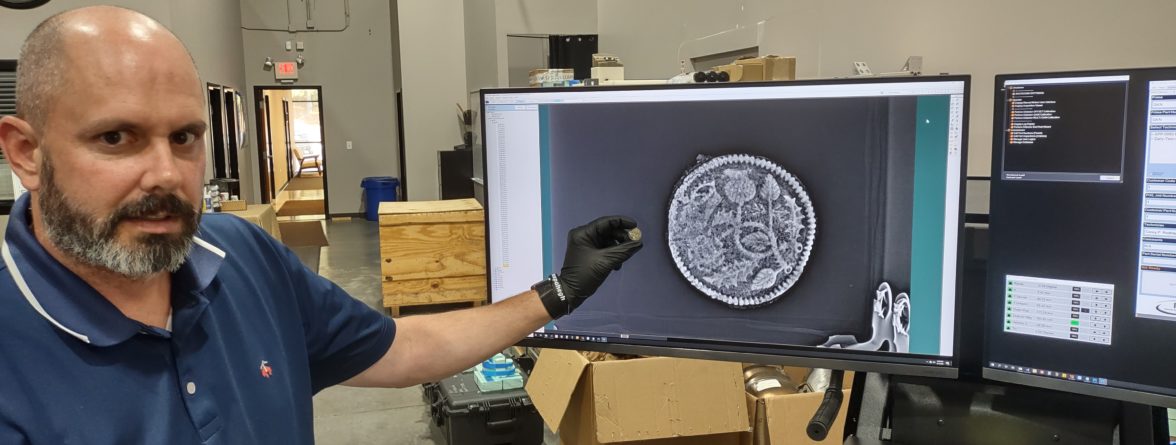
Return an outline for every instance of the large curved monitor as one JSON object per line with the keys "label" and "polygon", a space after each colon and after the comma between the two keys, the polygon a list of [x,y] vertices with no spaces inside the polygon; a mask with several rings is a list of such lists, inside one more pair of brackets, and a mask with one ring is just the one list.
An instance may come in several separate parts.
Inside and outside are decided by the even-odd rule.
{"label": "large curved monitor", "polygon": [[986,342],[983,374],[986,378],[1147,404],[1176,407],[1176,356],[1170,343],[1176,336],[1176,68],[1005,75],[996,78],[990,221],[989,282],[986,301]]}
{"label": "large curved monitor", "polygon": [[484,90],[483,96],[488,272],[491,299],[496,302],[523,291],[562,264],[568,230],[602,215],[625,214],[638,220],[646,246],[573,314],[553,322],[523,342],[530,345],[942,376],[956,375],[957,310],[968,77],[943,77],[707,85]]}

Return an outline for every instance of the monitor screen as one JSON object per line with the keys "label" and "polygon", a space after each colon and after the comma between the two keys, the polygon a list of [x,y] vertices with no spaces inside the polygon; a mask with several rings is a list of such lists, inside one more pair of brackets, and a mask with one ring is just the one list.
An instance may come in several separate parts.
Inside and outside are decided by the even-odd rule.
{"label": "monitor screen", "polygon": [[1176,337],[1176,68],[997,76],[990,217],[989,283],[986,301],[985,377],[1154,405],[1176,406],[1176,358],[1167,342]]}
{"label": "monitor screen", "polygon": [[561,267],[569,229],[605,215],[627,215],[637,220],[645,246],[572,314],[548,324],[525,342],[544,346],[833,367],[845,369],[951,376],[956,373],[956,300],[959,289],[959,254],[967,77],[949,77],[641,87],[484,90],[483,103],[489,288],[493,302],[514,296]]}

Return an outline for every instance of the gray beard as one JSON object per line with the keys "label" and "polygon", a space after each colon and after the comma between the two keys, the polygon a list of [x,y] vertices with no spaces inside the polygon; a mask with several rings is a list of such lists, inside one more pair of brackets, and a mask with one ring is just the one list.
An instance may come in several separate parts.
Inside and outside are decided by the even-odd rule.
{"label": "gray beard", "polygon": [[[160,196],[148,196],[139,202],[123,206],[104,218],[90,217],[70,203],[54,182],[52,166],[47,156],[42,164],[43,184],[39,199],[42,216],[42,223],[48,238],[58,249],[85,265],[106,270],[133,280],[143,279],[160,272],[175,272],[181,267],[190,252],[199,218],[199,214],[174,195]],[[118,224],[129,217],[153,213],[162,210],[171,211],[184,218],[181,234],[150,234],[138,236],[128,245],[118,242],[117,235]]]}

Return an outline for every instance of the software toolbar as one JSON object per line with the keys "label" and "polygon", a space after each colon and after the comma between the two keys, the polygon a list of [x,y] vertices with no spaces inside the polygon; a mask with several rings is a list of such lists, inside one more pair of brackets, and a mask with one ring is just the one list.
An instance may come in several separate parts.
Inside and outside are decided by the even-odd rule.
{"label": "software toolbar", "polygon": [[989,367],[991,368],[1031,375],[1092,384],[1106,386],[1110,383],[1107,378],[1076,374],[1071,372],[1056,371],[1023,366],[1019,366],[996,362],[989,362]]}

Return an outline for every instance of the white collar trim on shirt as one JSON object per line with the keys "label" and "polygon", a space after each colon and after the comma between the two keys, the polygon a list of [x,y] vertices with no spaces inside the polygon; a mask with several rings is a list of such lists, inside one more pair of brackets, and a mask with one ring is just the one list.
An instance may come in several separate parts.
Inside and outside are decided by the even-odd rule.
{"label": "white collar trim on shirt", "polygon": [[36,311],[50,322],[54,326],[88,344],[91,343],[88,336],[79,333],[69,329],[64,326],[47,313],[32,293],[12,257],[8,243],[6,241],[0,248],[2,253],[3,259],[15,283],[25,298]]}
{"label": "white collar trim on shirt", "polygon": [[217,255],[222,258],[226,258],[226,253],[221,249],[202,239],[198,237],[193,238],[194,243]]}
{"label": "white collar trim on shirt", "polygon": [[[66,333],[88,344],[91,342],[88,336],[69,329],[60,323],[47,312],[35,297],[17,266],[12,256],[8,242],[3,242],[0,246],[0,253],[7,268],[16,285],[29,304],[42,316],[54,326]],[[193,240],[195,244],[223,258],[227,255],[223,250],[198,237],[194,237]],[[170,310],[166,330],[171,331],[172,314]]]}

